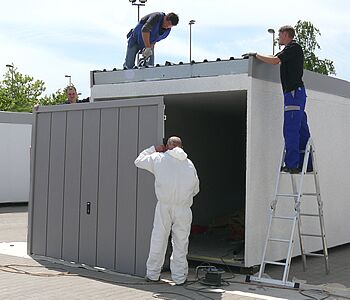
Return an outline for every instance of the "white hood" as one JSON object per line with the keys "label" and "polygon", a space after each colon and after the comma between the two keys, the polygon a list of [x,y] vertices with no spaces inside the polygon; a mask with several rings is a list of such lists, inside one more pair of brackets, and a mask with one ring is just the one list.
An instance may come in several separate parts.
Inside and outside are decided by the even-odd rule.
{"label": "white hood", "polygon": [[192,206],[193,198],[199,191],[199,180],[194,165],[187,157],[187,155],[182,148],[177,147],[167,151],[165,153],[157,152],[156,151],[154,146],[153,146],[141,152],[135,161],[135,165],[140,168],[147,170],[155,175],[155,190],[157,199],[163,203],[182,205],[189,207]]}
{"label": "white hood", "polygon": [[182,161],[187,159],[187,155],[182,148],[178,147],[176,147],[172,149],[167,151],[167,153],[171,155],[173,157],[177,159]]}

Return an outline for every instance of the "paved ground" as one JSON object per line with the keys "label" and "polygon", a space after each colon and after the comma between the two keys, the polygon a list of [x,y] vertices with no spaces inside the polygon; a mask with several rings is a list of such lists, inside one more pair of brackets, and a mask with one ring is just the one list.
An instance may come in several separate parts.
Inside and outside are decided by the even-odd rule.
{"label": "paved ground", "polygon": [[[11,207],[0,207],[0,299],[113,299],[197,299],[225,299],[266,299],[270,300],[287,299],[337,299],[350,299],[350,245],[339,247],[331,250],[330,257],[331,275],[324,275],[323,263],[311,258],[308,263],[308,271],[303,274],[300,259],[295,259],[292,264],[291,275],[299,279],[307,279],[308,283],[318,284],[320,286],[302,284],[302,288],[307,291],[267,287],[244,283],[244,276],[236,274],[225,274],[229,285],[221,289],[208,289],[197,283],[190,282],[195,279],[193,268],[189,277],[190,283],[186,286],[181,287],[173,286],[169,273],[162,273],[163,280],[160,284],[145,283],[143,279],[114,273],[109,273],[45,261],[35,260],[25,255],[26,245],[27,223],[27,207],[23,206]],[[273,278],[278,272],[273,268],[268,271]]]}

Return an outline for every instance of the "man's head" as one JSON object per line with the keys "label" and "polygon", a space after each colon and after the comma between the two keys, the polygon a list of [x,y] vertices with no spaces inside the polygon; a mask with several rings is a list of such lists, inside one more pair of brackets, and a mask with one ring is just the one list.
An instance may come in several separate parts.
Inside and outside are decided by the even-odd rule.
{"label": "man's head", "polygon": [[278,36],[279,44],[282,45],[286,45],[292,41],[295,35],[295,31],[293,27],[289,25],[284,25],[286,26],[282,26],[279,30],[279,34]]}
{"label": "man's head", "polygon": [[165,16],[164,17],[162,27],[166,29],[170,29],[172,27],[177,25],[179,21],[179,18],[177,14],[173,13],[169,13]]}
{"label": "man's head", "polygon": [[76,88],[73,86],[68,86],[66,89],[66,94],[69,102],[72,103],[76,103],[77,101],[78,96],[77,93]]}
{"label": "man's head", "polygon": [[166,146],[168,150],[172,150],[173,148],[178,147],[182,148],[182,142],[180,138],[175,136],[168,138],[167,144]]}

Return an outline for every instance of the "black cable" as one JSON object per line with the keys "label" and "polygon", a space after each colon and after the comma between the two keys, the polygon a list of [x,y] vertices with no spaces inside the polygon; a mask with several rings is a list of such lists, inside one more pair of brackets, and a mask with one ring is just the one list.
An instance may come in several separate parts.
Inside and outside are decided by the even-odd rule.
{"label": "black cable", "polygon": [[192,300],[196,300],[196,299],[186,295],[179,293],[172,292],[168,292],[164,291],[166,292],[154,293],[152,296],[152,297],[157,299],[172,300],[172,298],[163,298],[165,297],[160,294],[163,294],[175,295],[179,296]]}
{"label": "black cable", "polygon": [[[79,274],[73,274],[67,271],[56,274],[46,273],[35,273],[29,272],[16,267],[35,268],[46,268],[41,266],[14,264],[9,264],[7,265],[0,265],[0,271],[11,273],[28,275],[35,276],[49,277],[62,276],[79,276],[104,282],[125,285],[151,285],[168,284],[165,282],[160,281],[158,282],[129,282],[110,280],[89,275]],[[311,299],[324,300],[332,296],[342,299],[350,300],[350,297],[340,295],[329,292],[325,290],[311,289],[299,289],[298,292],[302,295]],[[202,277],[197,280],[187,281],[188,282],[182,286],[186,289],[197,293],[202,297],[210,299],[215,300],[215,299],[201,293],[222,294],[225,292],[211,291],[207,291],[208,287],[198,288],[189,288],[188,286],[192,285],[196,283],[200,283],[200,279],[202,279],[205,277]],[[226,278],[221,280],[227,286],[233,283],[247,285],[253,285],[261,287],[261,284],[256,284],[252,282],[230,281]],[[297,290],[294,288],[279,286],[267,285],[263,285],[266,287],[278,289],[285,289],[295,291]],[[322,294],[323,293],[326,295],[322,298],[316,298],[306,293],[311,292]],[[190,297],[179,293],[169,292],[163,292],[169,294],[179,295],[187,298],[197,300]],[[102,271],[97,271],[100,273],[109,274]],[[55,268],[60,269],[65,271],[65,269],[61,268]],[[89,271],[87,268],[82,268],[84,269]],[[217,288],[217,286],[211,286]],[[155,294],[156,297],[159,294]]]}
{"label": "black cable", "polygon": [[67,276],[78,276],[74,274],[70,274],[70,273],[66,271],[54,274],[52,273],[35,273],[23,270],[17,267],[28,268],[44,268],[43,266],[14,264],[9,264],[7,265],[0,265],[0,271],[10,273],[17,274],[34,276],[43,277],[48,277]]}
{"label": "black cable", "polygon": [[[227,254],[230,254],[232,250],[233,253],[233,249],[229,249],[225,254],[220,257],[220,258],[222,262],[226,267],[228,269],[229,273],[233,274],[234,272],[230,269],[229,265],[226,264],[224,260],[225,257],[229,255]],[[232,278],[236,277],[234,276],[234,274]]]}
{"label": "black cable", "polygon": [[222,292],[212,291],[207,291],[208,287],[198,288],[190,288],[189,286],[194,284],[196,283],[200,283],[200,279],[193,281],[188,283],[183,286],[184,288],[185,289],[190,291],[195,292],[201,296],[208,299],[215,300],[215,299],[209,296],[202,294],[203,293],[220,294],[222,294]]}
{"label": "black cable", "polygon": [[[311,299],[318,300],[322,300],[326,299],[330,297],[330,295],[327,291],[323,290],[311,289],[307,289],[309,290],[299,290],[299,293],[302,295],[307,297]],[[321,298],[312,296],[313,295],[310,295],[306,292],[312,292],[312,293],[320,295],[325,294],[325,296]]]}

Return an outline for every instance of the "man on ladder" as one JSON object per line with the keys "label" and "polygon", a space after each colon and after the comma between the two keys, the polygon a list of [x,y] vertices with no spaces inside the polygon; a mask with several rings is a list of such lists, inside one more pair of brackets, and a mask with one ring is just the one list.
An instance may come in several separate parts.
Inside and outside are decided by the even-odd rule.
{"label": "man on ladder", "polygon": [[[309,128],[307,122],[307,116],[305,112],[306,96],[305,88],[302,79],[303,74],[304,56],[301,46],[293,40],[296,32],[292,26],[287,25],[279,28],[279,44],[285,46],[283,50],[275,55],[265,55],[254,53],[248,53],[243,55],[244,57],[253,56],[266,63],[273,64],[280,64],[280,75],[284,97],[284,119],[283,132],[286,150],[284,165],[282,171],[294,174],[300,173],[303,162],[305,148],[310,136]],[[310,159],[307,171],[312,172],[312,163]]]}
{"label": "man on ladder", "polygon": [[[321,256],[325,258],[326,273],[329,273],[328,256],[324,226],[323,211],[323,204],[321,198],[315,153],[315,148],[311,138],[307,122],[307,117],[305,112],[306,94],[302,79],[303,73],[304,54],[301,46],[294,41],[295,32],[293,27],[289,26],[284,26],[279,29],[279,44],[285,46],[283,50],[274,56],[262,55],[255,53],[248,53],[242,56],[246,57],[253,56],[262,61],[271,64],[280,64],[280,74],[284,98],[284,118],[283,133],[285,141],[285,147],[282,155],[281,164],[281,170],[278,174],[275,192],[275,197],[271,204],[270,217],[260,269],[258,277],[247,276],[246,281],[257,281],[261,282],[295,287],[299,287],[299,284],[287,281],[289,272],[294,242],[294,232],[297,227],[299,238],[300,248],[304,270],[306,266],[306,256]],[[267,260],[267,249],[270,242],[275,243],[283,243],[288,245],[288,249],[285,262],[278,262]],[[275,237],[272,233],[272,225],[275,220],[292,222],[291,232],[288,238]],[[301,216],[304,217],[318,218],[320,225],[320,234],[303,232],[301,228]],[[294,199],[294,214],[290,216],[276,214],[276,209],[279,198]],[[303,237],[320,238],[322,243],[323,250],[323,254],[306,252],[303,245]],[[284,267],[283,277],[282,280],[278,280],[266,278],[262,278],[266,264],[280,265]],[[305,197],[316,197],[318,208],[318,213],[301,213],[301,199]],[[280,174],[287,173],[291,174],[292,186],[293,191],[292,194],[279,193],[280,185]],[[303,192],[303,185],[304,175],[308,173],[314,177],[315,188],[315,192],[309,193]],[[297,182],[293,174],[300,174],[299,185]]]}

